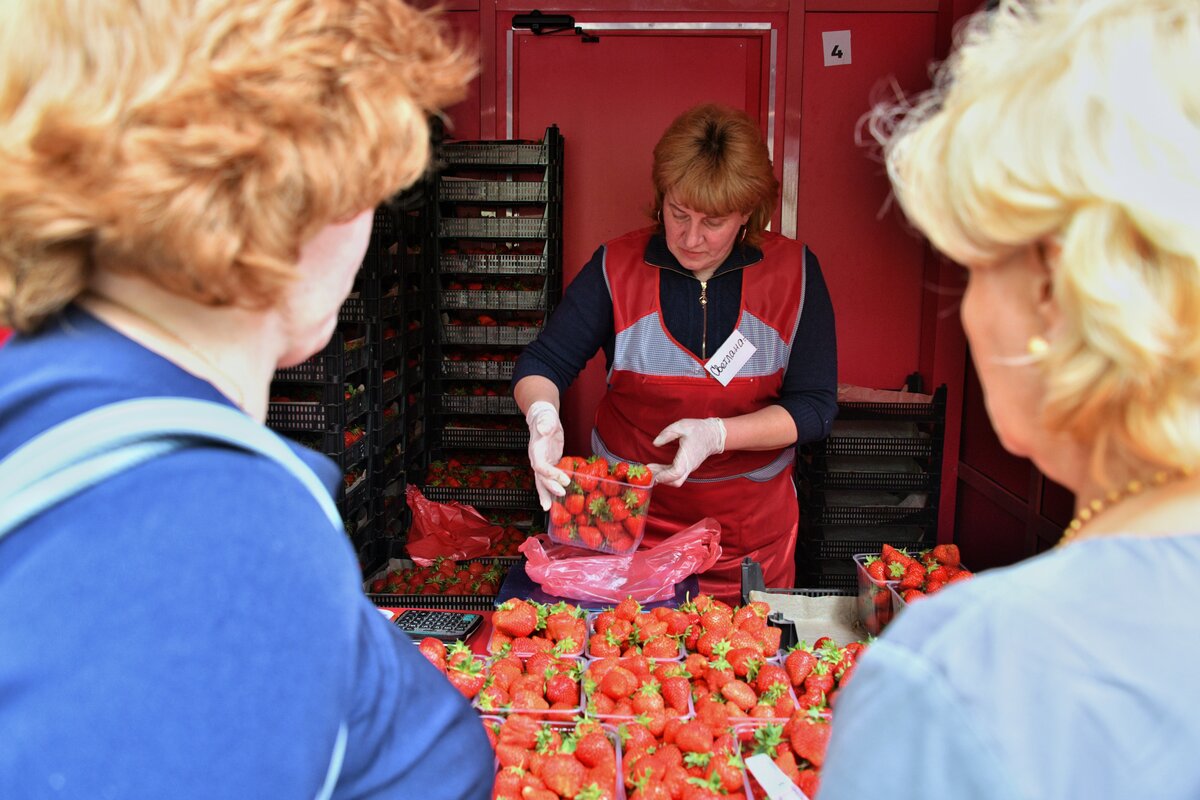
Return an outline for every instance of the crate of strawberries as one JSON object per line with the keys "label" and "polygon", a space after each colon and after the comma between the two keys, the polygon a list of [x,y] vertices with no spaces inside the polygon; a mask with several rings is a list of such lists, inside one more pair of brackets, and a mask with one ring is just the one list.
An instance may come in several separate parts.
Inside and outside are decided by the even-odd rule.
{"label": "crate of strawberries", "polygon": [[602,457],[594,455],[588,458],[565,456],[556,465],[571,478],[564,496],[554,498],[549,511],[548,537],[555,542],[613,554],[628,554],[636,550],[643,537],[653,480],[650,470],[644,465],[620,461],[610,463]]}
{"label": "crate of strawberries", "polygon": [[878,634],[904,606],[914,600],[937,592],[949,584],[968,579],[974,574],[962,565],[957,544],[943,544],[911,554],[903,548],[897,548],[884,543],[879,554],[856,554],[854,558],[858,573],[860,618],[869,633]]}

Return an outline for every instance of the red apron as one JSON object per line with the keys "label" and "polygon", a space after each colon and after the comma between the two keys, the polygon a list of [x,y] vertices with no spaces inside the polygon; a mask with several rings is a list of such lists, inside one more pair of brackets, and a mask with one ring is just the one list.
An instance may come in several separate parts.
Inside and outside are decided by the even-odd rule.
{"label": "red apron", "polygon": [[[607,391],[598,408],[592,442],[594,451],[609,458],[645,463],[672,463],[677,445],[657,448],[651,443],[662,429],[681,418],[738,417],[777,402],[802,308],[804,288],[804,247],[797,242],[767,233],[762,261],[745,268],[737,329],[758,349],[726,387],[706,372],[703,361],[677,342],[663,326],[659,297],[660,268],[646,263],[643,253],[652,232],[643,229],[606,244],[604,272],[613,302],[616,342]],[[771,451],[736,451],[713,455],[694,471],[682,487],[654,486],[644,543],[651,546],[707,516],[720,522],[722,555],[712,569],[700,576],[701,590],[727,600],[740,599],[740,563],[746,555],[761,563],[767,587],[792,587],[794,582],[794,551],[798,528],[798,507],[792,473],[795,449],[790,446]],[[711,342],[714,352],[722,342]]]}

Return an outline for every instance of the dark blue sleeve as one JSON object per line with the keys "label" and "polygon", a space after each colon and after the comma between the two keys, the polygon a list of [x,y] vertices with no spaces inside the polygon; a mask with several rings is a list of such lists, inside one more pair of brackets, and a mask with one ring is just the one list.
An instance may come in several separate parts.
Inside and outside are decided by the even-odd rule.
{"label": "dark blue sleeve", "polygon": [[529,375],[540,375],[553,381],[561,392],[565,391],[598,350],[604,348],[607,365],[611,363],[614,341],[612,302],[604,276],[604,248],[600,247],[568,287],[561,302],[538,337],[524,349],[515,366],[513,384]]}
{"label": "dark blue sleeve", "polygon": [[790,413],[796,425],[798,445],[822,439],[829,435],[832,422],[837,414],[837,348],[833,306],[816,256],[806,248],[806,285],[804,303],[778,403]]}

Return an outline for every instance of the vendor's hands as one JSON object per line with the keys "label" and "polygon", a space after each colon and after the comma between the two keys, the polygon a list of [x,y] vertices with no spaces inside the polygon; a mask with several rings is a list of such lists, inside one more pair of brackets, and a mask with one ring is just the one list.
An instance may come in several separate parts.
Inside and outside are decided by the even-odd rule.
{"label": "vendor's hands", "polygon": [[726,432],[724,424],[720,418],[713,417],[705,419],[681,419],[664,428],[652,443],[658,448],[678,439],[678,450],[672,465],[648,464],[649,468],[655,477],[655,482],[677,487],[682,485],[689,475],[710,456],[724,451]]}
{"label": "vendor's hands", "polygon": [[529,407],[526,418],[530,434],[528,453],[542,510],[549,510],[553,496],[565,496],[565,487],[571,479],[556,466],[562,457],[564,442],[564,432],[558,412],[551,403],[540,399]]}

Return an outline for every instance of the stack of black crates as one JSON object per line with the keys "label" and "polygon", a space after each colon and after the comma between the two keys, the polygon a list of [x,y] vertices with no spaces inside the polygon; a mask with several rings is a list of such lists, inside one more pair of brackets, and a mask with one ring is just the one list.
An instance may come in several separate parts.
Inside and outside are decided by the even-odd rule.
{"label": "stack of black crates", "polygon": [[323,351],[297,366],[275,372],[267,416],[267,426],[334,459],[343,472],[343,485],[337,501],[347,532],[365,570],[370,570],[388,556],[387,539],[405,528],[404,490],[407,467],[423,446],[419,385],[424,365],[423,315],[429,312],[423,256],[430,232],[424,187],[420,186],[376,210],[371,239],[351,293],[340,309],[335,334]]}
{"label": "stack of black crates", "polygon": [[944,384],[935,391],[929,402],[839,402],[839,414],[829,438],[804,447],[796,468],[800,492],[801,529],[796,551],[797,585],[851,591],[858,585],[853,556],[860,553],[878,553],[883,543],[916,550],[936,544],[945,425],[946,391]]}
{"label": "stack of black crates", "polygon": [[528,473],[526,424],[513,398],[510,383],[517,355],[538,335],[562,293],[563,139],[552,125],[541,140],[446,141],[437,150],[438,171],[433,189],[435,240],[432,250],[433,300],[437,315],[430,342],[427,383],[430,419],[430,450],[423,490],[428,500],[465,502],[501,524],[538,525],[543,518],[530,480],[501,488],[447,485],[436,477],[447,463],[461,464],[470,471]]}

